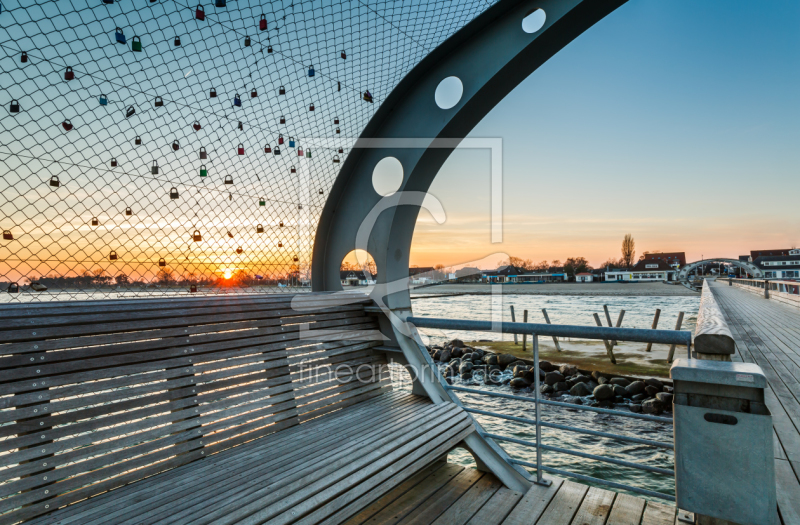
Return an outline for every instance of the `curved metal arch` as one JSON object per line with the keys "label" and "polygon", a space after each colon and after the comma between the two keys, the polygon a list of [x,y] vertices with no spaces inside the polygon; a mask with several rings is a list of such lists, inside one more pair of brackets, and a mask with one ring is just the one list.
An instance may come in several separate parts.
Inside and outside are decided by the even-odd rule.
{"label": "curved metal arch", "polygon": [[763,278],[763,271],[754,264],[750,262],[741,261],[737,259],[717,258],[707,259],[690,263],[681,268],[676,275],[676,280],[683,282],[687,282],[689,276],[693,270],[702,265],[710,263],[724,263],[736,266],[746,271],[755,278]]}
{"label": "curved metal arch", "polygon": [[[410,247],[422,199],[441,167],[458,144],[506,95],[556,53],[627,0],[501,0],[444,42],[417,65],[393,90],[365,128],[342,167],[323,209],[316,234],[312,262],[312,286],[315,291],[341,291],[339,272],[342,259],[354,249],[363,249],[371,254],[378,268],[377,289],[384,289],[381,301],[390,311],[391,329],[382,326],[384,334],[397,341],[408,363],[416,372],[416,381],[434,402],[459,402],[457,398],[443,388],[437,371],[415,332],[410,333],[404,321],[412,312],[407,285]],[[480,464],[491,470],[507,487],[523,491],[529,486],[527,474],[521,467],[512,466],[505,451],[476,431],[465,439],[465,443]],[[388,197],[378,195],[372,185],[373,170],[380,160],[391,156],[399,160],[404,170],[403,181],[397,193]],[[451,76],[459,77],[463,85],[463,95],[454,107],[444,110],[436,105],[434,93],[440,81]],[[522,20],[536,9],[544,9],[546,22],[536,33],[526,33],[522,28]],[[408,139],[415,147],[398,147],[391,141],[381,144],[381,139]],[[362,233],[365,219],[371,223],[368,237]],[[382,208],[377,218],[373,217],[375,208]]]}

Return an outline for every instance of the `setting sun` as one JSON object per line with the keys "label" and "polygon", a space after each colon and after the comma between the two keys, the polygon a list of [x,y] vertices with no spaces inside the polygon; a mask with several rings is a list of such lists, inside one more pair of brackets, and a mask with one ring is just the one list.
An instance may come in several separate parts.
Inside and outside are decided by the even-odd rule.
{"label": "setting sun", "polygon": [[232,274],[231,270],[229,269],[225,269],[224,272],[224,278],[226,279],[230,279]]}

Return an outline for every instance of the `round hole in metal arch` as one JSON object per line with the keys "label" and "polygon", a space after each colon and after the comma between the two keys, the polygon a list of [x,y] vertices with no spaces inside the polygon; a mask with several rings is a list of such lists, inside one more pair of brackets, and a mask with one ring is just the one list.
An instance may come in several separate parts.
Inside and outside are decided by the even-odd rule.
{"label": "round hole in metal arch", "polygon": [[393,157],[386,157],[377,163],[373,171],[372,181],[375,191],[382,196],[388,196],[393,194],[399,190],[402,184],[404,176],[404,172],[403,167],[399,160]]}
{"label": "round hole in metal arch", "polygon": [[435,100],[437,105],[442,109],[449,109],[455,106],[461,100],[463,93],[463,85],[460,79],[454,76],[450,76],[442,80],[437,87],[435,93]]}
{"label": "round hole in metal arch", "polygon": [[543,26],[546,20],[546,15],[543,9],[538,8],[528,13],[528,14],[522,21],[522,30],[530,34],[539,31]]}

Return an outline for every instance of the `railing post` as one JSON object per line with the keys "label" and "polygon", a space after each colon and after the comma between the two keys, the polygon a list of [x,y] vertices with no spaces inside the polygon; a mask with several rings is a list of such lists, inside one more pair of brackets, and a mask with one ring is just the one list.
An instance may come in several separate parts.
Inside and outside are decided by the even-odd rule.
{"label": "railing post", "polygon": [[534,365],[535,380],[534,383],[535,387],[534,392],[535,401],[536,423],[536,484],[550,486],[552,482],[550,480],[544,479],[542,470],[541,427],[540,411],[541,407],[540,400],[540,379],[539,356],[539,351],[538,338],[536,334],[532,333],[532,338]]}

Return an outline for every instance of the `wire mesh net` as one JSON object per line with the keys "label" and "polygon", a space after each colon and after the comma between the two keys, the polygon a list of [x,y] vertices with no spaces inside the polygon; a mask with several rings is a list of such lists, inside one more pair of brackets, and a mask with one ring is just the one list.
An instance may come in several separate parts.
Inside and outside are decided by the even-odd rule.
{"label": "wire mesh net", "polygon": [[308,290],[314,232],[327,194],[354,141],[383,100],[404,75],[430,51],[490,5],[486,0],[467,2],[405,0],[389,1],[274,1],[262,5],[246,0],[221,0],[199,5],[171,0],[60,0],[41,2],[3,2],[0,17],[0,83],[5,111],[0,112],[0,219],[3,235],[0,251],[0,286],[2,301],[24,301],[108,298],[187,293],[274,292]]}

